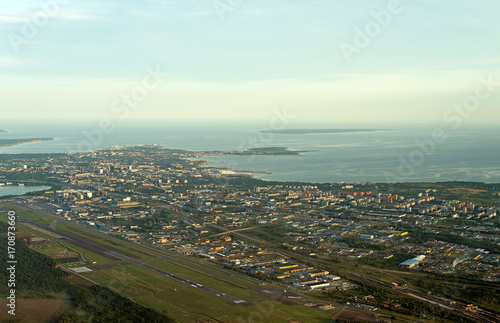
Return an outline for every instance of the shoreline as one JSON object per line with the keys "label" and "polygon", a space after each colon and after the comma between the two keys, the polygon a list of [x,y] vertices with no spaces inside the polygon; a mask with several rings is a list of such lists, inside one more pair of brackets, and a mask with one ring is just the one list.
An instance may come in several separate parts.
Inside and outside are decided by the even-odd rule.
{"label": "shoreline", "polygon": [[279,146],[281,147],[268,147],[252,148],[244,150],[236,151],[211,151],[203,152],[209,155],[224,156],[273,156],[292,155],[297,156],[303,153],[319,151],[317,150],[311,150],[303,151],[291,150],[287,147]]}
{"label": "shoreline", "polygon": [[26,139],[0,139],[0,148],[4,147],[8,147],[20,145],[24,144],[37,143],[47,141],[53,141],[56,139],[52,138],[30,138]]}
{"label": "shoreline", "polygon": [[[251,174],[252,177],[263,180],[281,182],[285,181],[301,183],[327,183],[343,181],[344,182],[354,183],[362,181],[369,181],[373,183],[388,184],[396,185],[403,182],[398,182],[396,183],[372,179],[367,177],[362,179],[339,179],[325,182],[312,179],[274,178],[276,176],[281,176],[268,169],[263,169],[259,170],[246,167],[247,170],[232,169],[228,167],[224,167],[227,162],[219,159],[220,158],[238,156],[273,156],[270,154],[265,155],[261,154],[255,155],[227,154],[223,154],[224,151],[199,151],[183,150],[185,153],[193,155],[184,157],[183,159],[189,159],[199,161],[201,167],[206,168],[223,169],[230,170],[236,173],[242,173]],[[413,180],[409,179],[406,180],[402,183],[436,183],[459,182],[490,184],[500,184],[500,181],[489,181],[482,179],[470,179],[466,180],[453,178],[439,180],[422,178]],[[172,150],[159,145],[138,144],[129,146],[158,146],[166,150]],[[34,154],[40,155],[47,154],[64,155],[64,152],[52,153],[45,153],[35,152]],[[23,153],[9,153],[9,155],[23,155]],[[99,150],[108,149],[112,147],[121,147],[119,146],[111,146],[107,148],[99,148]],[[278,156],[280,154],[275,154],[274,156]],[[0,152],[0,154],[6,154],[1,152]],[[294,156],[301,156],[298,154]],[[52,137],[50,140],[54,140]]]}
{"label": "shoreline", "polygon": [[[266,170],[244,170],[234,169],[227,167],[208,166],[210,165],[208,164],[221,164],[223,165],[227,163],[226,161],[216,160],[211,160],[203,159],[203,157],[189,157],[185,159],[188,160],[196,161],[200,162],[200,167],[206,169],[229,170],[234,172],[235,173],[242,173],[242,175],[249,175],[254,178],[258,178],[253,174],[263,174],[270,175],[274,174],[270,171]],[[225,155],[219,155],[222,156],[227,156]]]}

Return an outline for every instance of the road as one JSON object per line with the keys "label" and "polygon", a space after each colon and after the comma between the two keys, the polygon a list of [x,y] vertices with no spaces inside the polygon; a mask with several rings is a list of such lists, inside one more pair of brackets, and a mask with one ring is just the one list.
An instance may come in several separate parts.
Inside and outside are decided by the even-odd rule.
{"label": "road", "polygon": [[[55,234],[71,239],[79,243],[98,250],[111,256],[141,267],[186,284],[227,300],[235,304],[239,304],[256,300],[272,299],[277,300],[304,300],[306,299],[317,302],[322,302],[320,300],[304,294],[292,288],[287,287],[288,293],[281,288],[277,288],[269,286],[259,286],[265,282],[219,267],[212,269],[206,264],[197,264],[194,259],[188,259],[184,260],[182,256],[177,254],[172,251],[160,249],[129,242],[81,225],[73,222],[64,220],[60,217],[48,214],[56,209],[44,203],[28,205],[20,203],[12,203],[17,206],[50,219],[63,222],[67,225],[85,231],[94,235],[99,235],[108,240],[113,240],[123,245],[129,245],[133,249],[141,251],[145,253],[157,256],[159,259],[153,259],[139,260],[115,251],[76,235],[64,232],[23,219],[27,223],[49,232]],[[198,282],[180,277],[161,269],[155,267],[148,264],[150,261],[165,260],[194,270],[200,271],[211,277],[246,287],[261,294],[261,297],[254,298],[247,300],[243,300],[198,283]],[[245,280],[255,280],[255,283],[246,282]],[[238,276],[243,276],[244,279],[239,279]],[[293,293],[289,292],[293,289]]]}
{"label": "road", "polygon": [[472,310],[467,310],[465,304],[455,301],[419,292],[408,288],[400,287],[392,287],[387,283],[364,275],[352,273],[357,277],[396,291],[411,297],[416,298],[422,301],[430,303],[452,311],[458,312],[463,315],[477,320],[481,322],[492,323],[500,322],[500,315],[489,312],[482,309]]}
{"label": "road", "polygon": [[[422,301],[430,303],[452,311],[458,312],[464,315],[483,322],[493,323],[500,322],[500,315],[499,315],[480,309],[473,311],[465,309],[465,305],[459,302],[456,302],[457,305],[451,305],[439,297],[431,296],[406,288],[391,288],[396,291],[418,299]],[[208,224],[206,225],[222,231],[222,234],[231,232],[232,234],[261,245],[265,246],[270,249],[288,256],[300,259],[303,261],[312,261],[309,257],[295,252],[281,249],[270,243],[261,239],[257,238],[241,233],[241,231],[235,230],[231,231],[221,226],[214,224]],[[389,288],[387,283],[369,277],[354,273],[349,273],[358,277]],[[327,261],[319,258],[315,258],[314,261],[328,265],[332,265]],[[186,214],[182,214],[185,218],[190,218],[190,216]]]}

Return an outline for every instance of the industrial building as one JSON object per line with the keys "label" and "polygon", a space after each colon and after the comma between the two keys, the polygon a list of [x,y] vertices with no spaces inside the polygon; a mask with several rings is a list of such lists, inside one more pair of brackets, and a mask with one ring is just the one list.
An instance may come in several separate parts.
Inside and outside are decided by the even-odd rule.
{"label": "industrial building", "polygon": [[408,268],[408,269],[413,267],[420,263],[425,259],[425,255],[420,255],[416,257],[405,261],[401,263],[400,263],[399,267],[402,268]]}
{"label": "industrial building", "polygon": [[316,283],[308,285],[307,286],[310,290],[314,290],[319,289],[326,288],[330,286],[330,283],[328,282],[319,282],[317,283]]}

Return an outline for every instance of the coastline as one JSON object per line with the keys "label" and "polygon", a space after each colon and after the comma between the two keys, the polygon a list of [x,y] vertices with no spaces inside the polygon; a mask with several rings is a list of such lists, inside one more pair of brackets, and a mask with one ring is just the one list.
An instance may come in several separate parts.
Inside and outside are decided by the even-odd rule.
{"label": "coastline", "polygon": [[52,141],[56,139],[52,138],[29,138],[27,139],[0,139],[0,147],[6,147],[19,145],[23,144],[36,143],[46,141]]}
{"label": "coastline", "polygon": [[238,151],[210,151],[204,152],[211,155],[224,156],[255,156],[259,155],[260,156],[264,155],[268,156],[291,155],[301,155],[302,153],[313,152],[313,150],[301,151],[289,150],[289,147],[262,147],[260,148],[252,148],[244,150]]}
{"label": "coastline", "polygon": [[[187,150],[195,152],[191,156],[211,155],[216,160],[225,160],[227,164],[210,165],[218,167],[237,165],[233,168],[272,171],[272,175],[255,173],[256,177],[268,180],[285,180],[309,182],[328,181],[336,181],[359,182],[365,180],[376,182],[390,181],[396,177],[408,182],[464,180],[493,183],[500,182],[500,170],[494,162],[499,154],[492,143],[497,142],[500,137],[496,129],[490,128],[486,132],[477,128],[465,129],[463,136],[467,137],[466,145],[460,145],[461,141],[458,136],[449,136],[446,145],[437,145],[428,155],[424,154],[426,166],[405,167],[410,161],[410,153],[424,151],[415,142],[415,138],[429,139],[432,128],[424,128],[364,133],[353,134],[275,135],[260,135],[245,130],[238,132],[230,130],[218,132],[212,136],[204,131],[186,133],[175,137],[177,130],[165,130],[165,138],[161,139],[152,133],[150,137],[136,131],[117,132],[106,137],[106,143],[96,147],[88,143],[89,148],[105,149],[107,146],[143,144],[157,144],[177,150]],[[18,145],[0,148],[1,153],[16,154],[78,152],[78,145],[82,138],[77,131],[63,132],[50,132],[44,128],[38,129],[34,132],[20,131],[13,127],[14,134],[0,134],[0,138],[31,138],[54,137],[57,141],[27,145]],[[272,154],[240,153],[257,146],[290,147],[290,150],[305,151],[318,150],[318,152],[303,153],[297,158],[284,155]],[[240,151],[237,153],[220,153],[225,151]],[[386,129],[382,126],[377,129]]]}
{"label": "coastline", "polygon": [[[184,160],[198,161],[201,168],[207,169],[211,169],[231,171],[238,175],[243,175],[250,176],[253,178],[259,178],[254,174],[263,174],[272,175],[273,173],[267,170],[259,170],[251,169],[247,170],[233,169],[229,167],[224,167],[224,164],[228,164],[226,161],[218,160],[208,160],[204,158],[208,157],[212,157],[209,155],[208,156],[192,157],[188,157]],[[210,164],[221,164],[220,166],[214,165],[210,166]],[[217,156],[229,156],[227,155],[214,155]]]}

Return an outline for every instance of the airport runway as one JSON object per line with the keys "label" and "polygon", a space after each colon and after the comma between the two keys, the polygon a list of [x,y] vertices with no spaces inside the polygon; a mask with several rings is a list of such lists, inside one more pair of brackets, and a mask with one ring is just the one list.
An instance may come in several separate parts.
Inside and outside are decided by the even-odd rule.
{"label": "airport runway", "polygon": [[[175,280],[191,286],[236,304],[245,303],[245,301],[214,289],[200,284],[196,282],[177,276],[166,271],[149,265],[143,261],[131,258],[122,254],[108,249],[102,246],[74,236],[64,232],[44,226],[18,216],[19,219],[31,225],[52,233],[69,239],[89,247],[100,251],[111,256],[118,258],[127,262],[141,267]],[[147,250],[148,253],[154,253],[153,251]],[[161,257],[165,257],[165,255],[157,254]],[[139,249],[136,245],[134,248]],[[82,229],[84,228],[78,227]]]}

